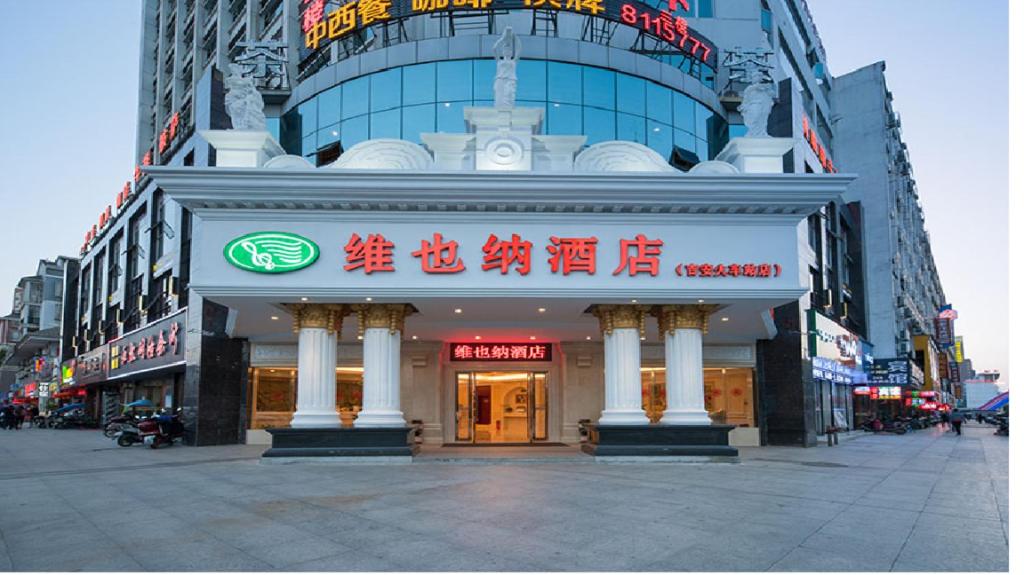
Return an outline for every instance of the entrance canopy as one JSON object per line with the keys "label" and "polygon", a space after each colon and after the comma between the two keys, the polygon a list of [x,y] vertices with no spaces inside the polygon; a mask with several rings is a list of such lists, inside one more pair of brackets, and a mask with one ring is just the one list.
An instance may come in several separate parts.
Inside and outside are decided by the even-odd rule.
{"label": "entrance canopy", "polygon": [[[596,325],[584,311],[596,303],[716,303],[721,307],[713,332],[721,341],[765,336],[763,311],[799,298],[806,290],[799,260],[798,223],[840,194],[852,177],[802,174],[562,173],[452,172],[348,169],[187,168],[151,167],[150,171],[161,188],[195,215],[191,288],[202,296],[239,310],[237,334],[258,339],[290,332],[281,304],[300,302],[410,302],[419,312],[409,319],[407,332],[423,339],[464,339],[479,335],[527,338],[542,328],[549,337],[577,341],[596,334]],[[472,318],[487,317],[486,325],[474,324]]]}

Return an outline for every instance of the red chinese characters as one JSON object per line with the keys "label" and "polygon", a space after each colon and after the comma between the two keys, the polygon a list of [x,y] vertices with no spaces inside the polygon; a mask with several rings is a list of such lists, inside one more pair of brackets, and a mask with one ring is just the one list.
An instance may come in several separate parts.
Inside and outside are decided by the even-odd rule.
{"label": "red chinese characters", "polygon": [[498,268],[501,274],[507,274],[510,266],[517,265],[516,270],[520,275],[526,275],[530,272],[532,242],[522,240],[518,234],[512,234],[510,241],[499,240],[495,235],[491,234],[482,249],[484,253],[482,268],[485,271]]}
{"label": "red chinese characters", "polygon": [[[622,22],[640,29],[678,47],[683,51],[688,53],[704,62],[708,62],[711,52],[711,47],[689,33],[688,23],[685,18],[674,16],[669,12],[662,10],[655,14],[646,11],[645,7],[640,8],[628,3],[623,3],[621,7],[620,18]],[[670,10],[674,10],[675,1],[670,3]],[[683,2],[684,9],[687,4]]]}
{"label": "red chinese characters", "polygon": [[634,276],[640,273],[646,273],[652,276],[657,276],[659,269],[659,257],[661,253],[662,240],[658,239],[650,240],[644,234],[639,234],[632,240],[620,239],[620,264],[612,275],[618,275],[628,267],[628,276]]}
{"label": "red chinese characters", "polygon": [[596,237],[580,238],[562,238],[551,235],[550,240],[551,245],[547,247],[547,251],[553,255],[547,259],[552,273],[556,273],[560,270],[563,275],[568,275],[573,272],[581,271],[592,275],[596,273],[596,249],[598,241]]}
{"label": "red chinese characters", "polygon": [[365,242],[354,232],[345,247],[347,265],[343,266],[345,271],[351,271],[355,269],[362,268],[365,274],[370,274],[376,272],[393,272],[395,269],[393,265],[393,243],[387,240],[380,234],[369,234]]}
{"label": "red chinese characters", "polygon": [[475,342],[471,343],[450,343],[450,360],[455,361],[552,361],[552,344],[548,343],[488,343]]}
{"label": "red chinese characters", "polygon": [[752,264],[754,263],[740,264],[735,263],[731,264],[688,263],[678,265],[675,270],[677,276],[697,277],[744,277],[761,278],[780,277],[782,268],[780,264],[772,263]]}
{"label": "red chinese characters", "polygon": [[457,256],[458,243],[454,241],[443,242],[442,234],[434,232],[431,243],[425,240],[421,240],[421,249],[413,252],[412,255],[421,259],[421,269],[427,273],[458,273],[465,269],[462,259]]}

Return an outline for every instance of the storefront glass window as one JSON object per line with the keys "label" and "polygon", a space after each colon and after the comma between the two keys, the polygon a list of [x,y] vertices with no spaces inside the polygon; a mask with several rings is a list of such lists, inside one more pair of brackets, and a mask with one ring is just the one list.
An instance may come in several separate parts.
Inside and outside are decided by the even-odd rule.
{"label": "storefront glass window", "polygon": [[341,125],[341,141],[342,147],[345,151],[358,143],[368,139],[368,116],[364,115],[359,117],[354,118],[343,121]]}
{"label": "storefront glass window", "polygon": [[582,109],[579,105],[553,103],[548,105],[546,117],[547,127],[548,134],[573,135],[578,135],[583,132],[582,121]]}
{"label": "storefront glass window", "polygon": [[398,68],[372,74],[370,78],[371,112],[393,109],[402,105],[402,70]]}
{"label": "storefront glass window", "polygon": [[[705,408],[713,422],[734,425],[741,427],[752,427],[756,425],[754,411],[753,370],[749,368],[706,368],[704,374]],[[659,421],[666,407],[665,370],[661,367],[646,367],[642,370],[642,396],[643,408],[653,423]]]}
{"label": "storefront glass window", "polygon": [[583,95],[585,105],[611,110],[615,110],[615,92],[612,88],[615,83],[615,73],[609,70],[589,67],[583,67]]}
{"label": "storefront glass window", "polygon": [[[288,426],[296,408],[297,370],[293,368],[257,368],[252,370],[253,389],[250,402],[250,428],[255,429]],[[362,368],[354,367],[344,367],[336,369],[336,405],[343,426],[351,426],[362,404]]]}
{"label": "storefront glass window", "polygon": [[425,104],[417,106],[408,106],[404,108],[403,115],[402,139],[420,144],[422,133],[431,133],[436,131],[435,126],[435,104]]}

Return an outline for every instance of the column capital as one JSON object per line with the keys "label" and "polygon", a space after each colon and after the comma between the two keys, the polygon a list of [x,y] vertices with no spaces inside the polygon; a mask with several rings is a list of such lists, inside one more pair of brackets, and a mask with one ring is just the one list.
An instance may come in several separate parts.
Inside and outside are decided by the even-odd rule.
{"label": "column capital", "polygon": [[697,329],[707,334],[708,317],[721,306],[709,304],[679,304],[677,305],[660,305],[654,307],[653,313],[658,319],[659,334],[663,338],[667,332],[673,332],[677,329]]}
{"label": "column capital", "polygon": [[392,333],[404,331],[404,321],[405,317],[415,312],[415,307],[410,304],[356,304],[351,307],[356,313],[358,321],[358,332],[361,336],[369,328],[387,328]]}
{"label": "column capital", "polygon": [[341,333],[343,317],[350,312],[349,307],[343,304],[322,304],[293,303],[282,305],[289,310],[293,317],[293,331],[297,332],[304,328],[317,328],[326,329],[331,332]]}
{"label": "column capital", "polygon": [[608,335],[615,329],[637,329],[642,333],[644,329],[644,320],[650,308],[649,306],[632,304],[600,304],[591,307],[591,313],[599,319],[601,331]]}

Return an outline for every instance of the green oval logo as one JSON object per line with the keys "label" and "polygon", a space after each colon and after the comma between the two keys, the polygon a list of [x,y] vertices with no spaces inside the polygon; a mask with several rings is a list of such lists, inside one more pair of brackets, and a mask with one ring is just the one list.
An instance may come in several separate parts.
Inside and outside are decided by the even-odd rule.
{"label": "green oval logo", "polygon": [[241,269],[259,273],[283,273],[295,271],[307,267],[316,261],[319,256],[319,248],[314,242],[296,234],[284,232],[255,232],[237,238],[228,243],[224,249],[224,255],[228,262]]}

